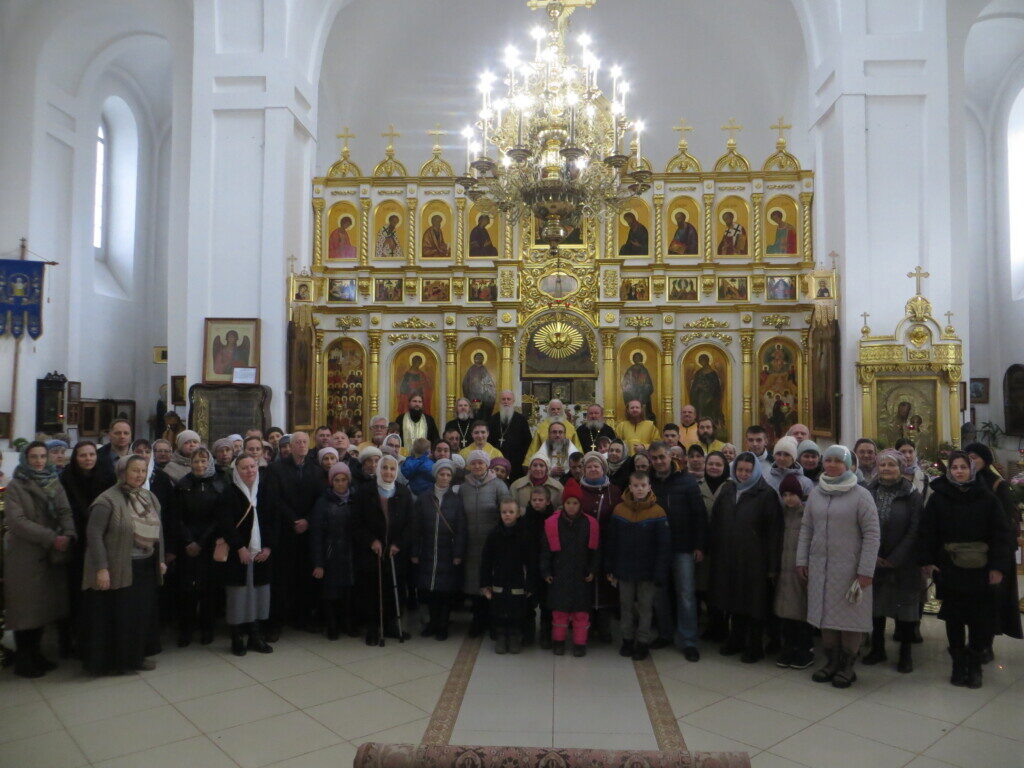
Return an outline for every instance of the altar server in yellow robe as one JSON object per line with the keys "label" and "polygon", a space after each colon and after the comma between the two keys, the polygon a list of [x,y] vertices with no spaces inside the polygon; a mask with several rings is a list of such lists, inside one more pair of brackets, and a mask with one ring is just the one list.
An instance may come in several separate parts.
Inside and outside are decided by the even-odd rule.
{"label": "altar server in yellow robe", "polygon": [[652,420],[643,419],[643,404],[638,400],[632,400],[627,405],[627,418],[619,423],[616,428],[616,433],[626,445],[630,456],[634,455],[638,448],[645,448],[655,441],[660,439],[659,431]]}

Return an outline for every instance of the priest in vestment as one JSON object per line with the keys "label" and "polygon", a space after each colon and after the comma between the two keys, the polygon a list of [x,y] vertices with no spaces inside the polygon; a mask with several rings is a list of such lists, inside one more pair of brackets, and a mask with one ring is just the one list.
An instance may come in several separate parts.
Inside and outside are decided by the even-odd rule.
{"label": "priest in vestment", "polygon": [[532,437],[528,421],[523,414],[515,410],[515,397],[513,391],[505,390],[499,394],[499,411],[491,415],[488,420],[490,439],[512,466],[512,479],[518,479],[523,473],[522,469]]}
{"label": "priest in vestment", "polygon": [[613,428],[605,422],[604,409],[600,404],[592,404],[587,409],[585,422],[577,431],[577,439],[584,452],[598,451],[597,443],[600,437],[606,437],[610,440],[615,440],[617,436]]}
{"label": "priest in vestment", "polygon": [[455,452],[461,451],[472,441],[471,428],[474,421],[472,409],[472,405],[469,399],[465,397],[461,397],[456,402],[456,418],[450,420],[445,424],[444,433],[456,430],[459,434],[459,447]]}
{"label": "priest in vestment", "polygon": [[431,219],[431,226],[424,232],[422,240],[422,257],[427,258],[450,258],[450,248],[445,242],[443,233],[441,226],[443,220],[442,216],[435,214]]}
{"label": "priest in vestment", "polygon": [[440,438],[436,424],[432,416],[423,412],[424,397],[419,394],[414,394],[409,397],[407,411],[395,417],[394,422],[400,426],[400,434],[402,438],[403,446],[410,449],[414,440],[422,437],[428,439],[433,446]]}
{"label": "priest in vestment", "polygon": [[565,424],[566,438],[573,443],[578,443],[578,437],[574,426],[564,416],[564,405],[559,399],[551,399],[547,406],[547,417],[537,425],[537,429],[526,455],[531,456],[539,450],[542,444],[547,438],[550,425],[555,422]]}
{"label": "priest in vestment", "polygon": [[628,455],[633,456],[639,448],[645,448],[655,441],[661,439],[658,430],[653,421],[643,418],[643,406],[639,400],[631,400],[627,406],[627,418],[618,424],[616,430],[619,438],[626,444]]}
{"label": "priest in vestment", "polygon": [[547,461],[550,468],[549,475],[557,479],[569,476],[569,457],[578,452],[582,453],[575,443],[566,437],[565,432],[567,425],[561,422],[554,422],[550,424],[548,437],[541,443],[537,451],[531,455],[531,461],[535,458],[541,458]]}

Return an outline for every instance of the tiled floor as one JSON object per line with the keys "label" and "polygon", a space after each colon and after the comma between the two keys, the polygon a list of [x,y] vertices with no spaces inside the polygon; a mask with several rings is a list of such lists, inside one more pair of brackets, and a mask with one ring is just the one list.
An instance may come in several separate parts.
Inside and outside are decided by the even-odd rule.
{"label": "tiled floor", "polygon": [[[456,636],[444,643],[419,638],[374,649],[349,638],[334,643],[315,635],[291,632],[281,640],[272,656],[231,657],[222,638],[212,647],[168,648],[152,672],[116,678],[88,679],[71,663],[35,682],[0,671],[0,768],[123,768],[287,766],[291,768],[343,768],[364,740],[407,742],[420,740],[462,641]],[[891,667],[858,667],[859,681],[845,692],[810,681],[810,673],[779,669],[769,662],[748,666],[705,647],[702,661],[693,665],[668,648],[654,655],[661,679],[689,748],[749,751],[755,768],[839,768],[864,766],[922,768],[1024,768],[1024,643],[997,639],[997,662],[985,668],[985,686],[979,691],[951,688],[941,623],[925,619],[926,645],[915,647],[916,671],[902,676]],[[477,660],[452,738],[452,743],[657,748],[633,666],[608,647],[593,646],[585,659],[559,658],[532,648],[518,657],[496,656],[486,642]]]}

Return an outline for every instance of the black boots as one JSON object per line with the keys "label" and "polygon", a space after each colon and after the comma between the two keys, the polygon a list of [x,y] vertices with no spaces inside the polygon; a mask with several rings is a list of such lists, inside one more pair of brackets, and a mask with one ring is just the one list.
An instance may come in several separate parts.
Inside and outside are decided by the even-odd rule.
{"label": "black boots", "polygon": [[619,650],[619,656],[631,658],[635,650],[635,642],[631,639],[624,639]]}
{"label": "black boots", "polygon": [[246,642],[244,636],[244,629],[245,625],[231,625],[231,651],[234,656],[245,656],[247,652]]}
{"label": "black boots", "polygon": [[967,671],[966,687],[973,689],[981,688],[983,683],[982,676],[982,668],[984,657],[984,651],[968,650],[966,663]]}
{"label": "black boots", "polygon": [[871,641],[871,650],[861,661],[866,665],[874,665],[888,660],[885,648],[885,617],[877,618],[873,618],[873,627]]}
{"label": "black boots", "polygon": [[909,673],[913,671],[912,650],[912,640],[904,640],[900,642],[899,658],[897,666],[897,671],[901,673]]}
{"label": "black boots", "polygon": [[495,653],[501,655],[508,654],[509,648],[508,635],[503,631],[499,630],[495,640]]}
{"label": "black boots", "polygon": [[38,647],[43,629],[33,629],[31,630],[16,630],[14,634],[17,648],[14,659],[14,673],[20,677],[31,678],[42,677],[48,670],[38,663],[41,657],[38,651]]}
{"label": "black boots", "polygon": [[565,640],[559,641],[553,641],[552,646],[554,655],[559,656],[563,656],[565,653]]}
{"label": "black boots", "polygon": [[272,653],[273,649],[264,638],[261,629],[261,623],[257,621],[249,625],[249,634],[247,648],[256,652],[265,654]]}
{"label": "black boots", "polygon": [[812,674],[812,680],[819,683],[831,682],[839,669],[839,662],[838,649],[834,648],[826,648],[824,651],[827,660],[825,665]]}

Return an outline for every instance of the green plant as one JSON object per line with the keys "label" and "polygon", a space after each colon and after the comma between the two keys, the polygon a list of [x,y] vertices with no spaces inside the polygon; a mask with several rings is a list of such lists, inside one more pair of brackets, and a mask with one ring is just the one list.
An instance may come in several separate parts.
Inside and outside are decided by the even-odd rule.
{"label": "green plant", "polygon": [[977,433],[980,440],[992,447],[999,447],[999,441],[1006,434],[1002,427],[990,420],[979,425]]}

